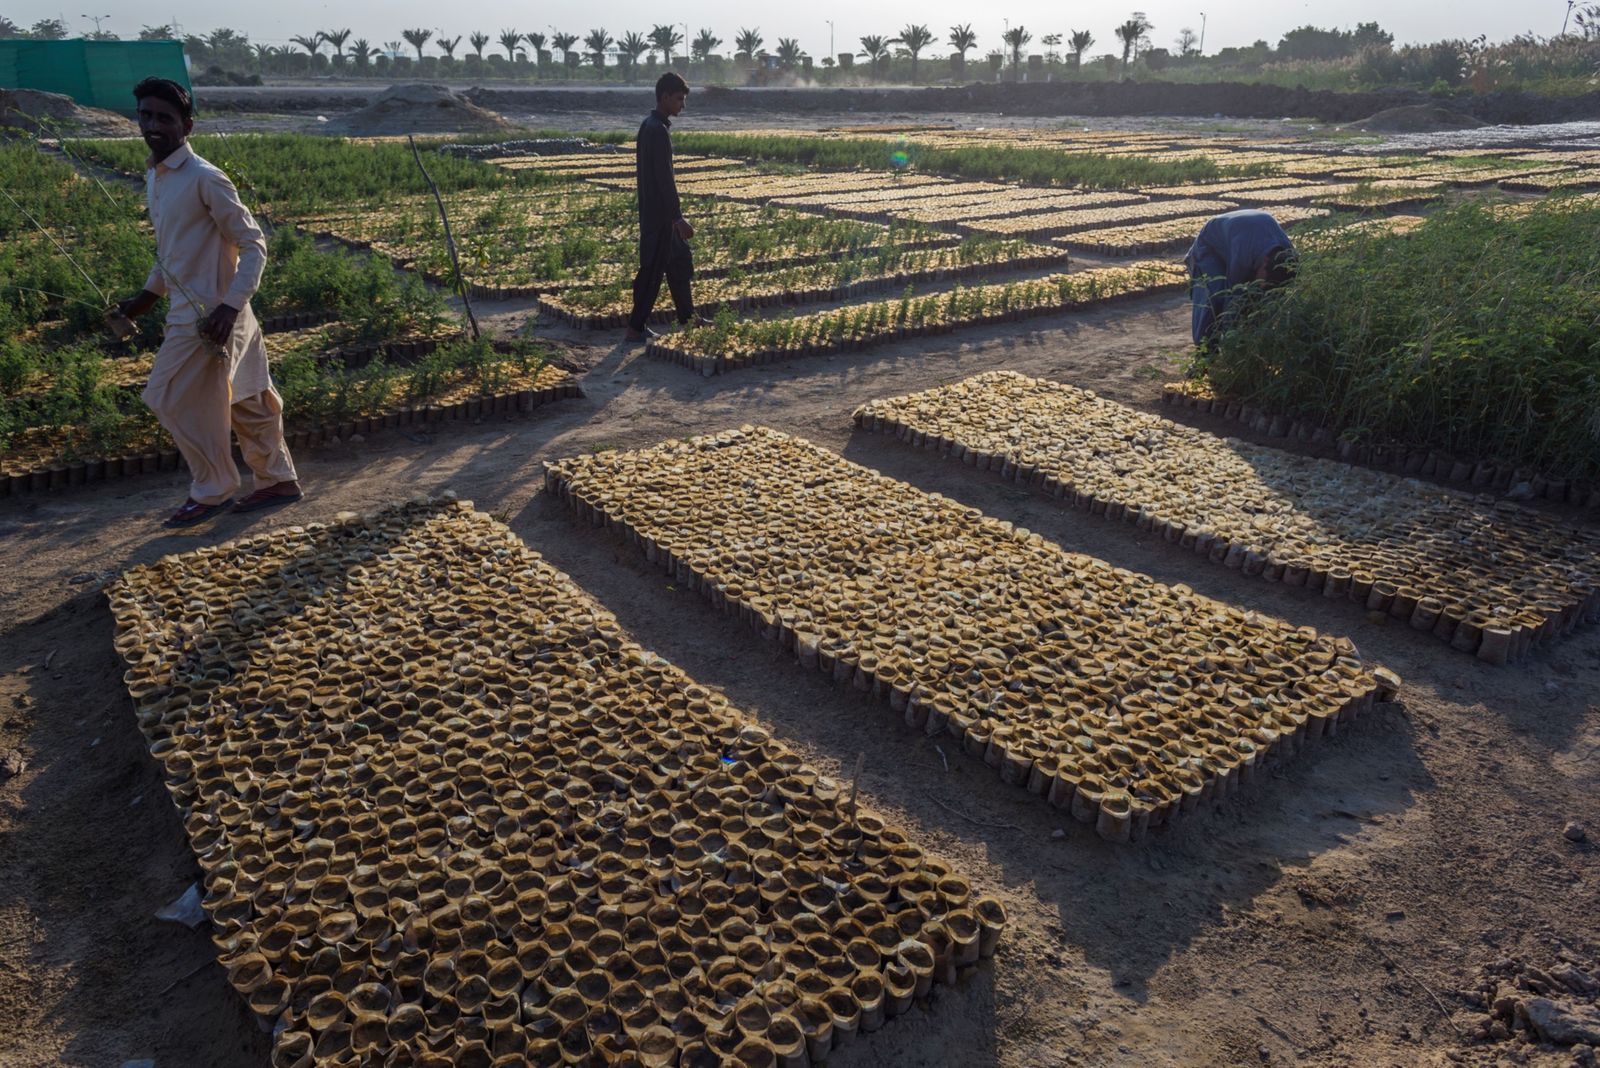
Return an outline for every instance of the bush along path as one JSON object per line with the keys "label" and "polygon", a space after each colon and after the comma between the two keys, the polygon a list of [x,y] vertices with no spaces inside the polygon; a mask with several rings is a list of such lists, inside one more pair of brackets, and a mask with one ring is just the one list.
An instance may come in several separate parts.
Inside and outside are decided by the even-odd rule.
{"label": "bush along path", "polygon": [[[378,356],[357,367],[346,367],[342,359],[326,360],[313,346],[288,352],[273,363],[273,374],[285,402],[286,430],[291,448],[302,449],[395,428],[528,414],[547,403],[583,395],[580,386],[568,372],[548,362],[542,348],[518,343],[458,340],[432,347],[408,366],[395,365]],[[97,352],[77,352],[78,364],[60,364],[48,389],[22,396],[39,416],[33,425],[8,432],[0,459],[0,497],[14,497],[178,469],[183,461],[174,445],[127,383],[103,380]],[[76,396],[86,421],[76,424],[54,415]]]}
{"label": "bush along path", "polygon": [[[1465,205],[1436,212],[1404,234],[1352,229],[1342,240],[1306,242],[1295,283],[1244,306],[1207,356],[1194,362],[1190,376],[1207,378],[1213,397],[1341,434],[1357,444],[1402,443],[1406,459],[1449,456],[1451,469],[1471,463],[1474,486],[1525,469],[1570,498],[1570,487],[1600,481],[1600,340],[1594,295],[1600,282],[1600,203],[1578,197],[1559,197],[1527,209]],[[1478,464],[1495,466],[1494,479]]]}

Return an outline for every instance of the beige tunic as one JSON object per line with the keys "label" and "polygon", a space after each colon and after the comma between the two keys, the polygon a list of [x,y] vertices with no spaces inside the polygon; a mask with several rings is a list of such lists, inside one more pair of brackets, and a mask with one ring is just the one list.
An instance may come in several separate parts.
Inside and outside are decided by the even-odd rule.
{"label": "beige tunic", "polygon": [[230,380],[234,397],[249,397],[270,386],[266,351],[249,301],[259,287],[267,256],[265,236],[226,175],[185,145],[146,171],[147,210],[156,235],[157,259],[144,288],[169,298],[167,336],[196,337],[198,325],[221,302],[240,312],[228,348]]}
{"label": "beige tunic", "polygon": [[[236,436],[259,489],[298,477],[283,437],[281,400],[271,382],[261,330],[248,302],[259,286],[266,259],[265,237],[227,177],[186,145],[147,170],[147,204],[157,243],[157,261],[144,288],[170,297],[165,337],[142,397],[174,439],[192,475],[190,498],[208,505],[228,500],[242,483],[233,457],[231,436]],[[222,302],[240,312],[222,360],[215,346],[199,337],[200,324]]]}

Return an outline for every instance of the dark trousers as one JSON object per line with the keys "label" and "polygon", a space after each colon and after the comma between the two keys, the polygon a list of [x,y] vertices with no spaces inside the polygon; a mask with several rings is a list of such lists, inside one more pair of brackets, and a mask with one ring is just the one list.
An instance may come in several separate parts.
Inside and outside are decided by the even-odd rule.
{"label": "dark trousers", "polygon": [[680,324],[687,324],[695,318],[691,287],[693,269],[691,252],[687,243],[678,237],[670,224],[648,227],[640,234],[640,267],[633,283],[633,305],[629,320],[629,329],[640,332],[645,328],[658,296],[662,279],[666,278]]}

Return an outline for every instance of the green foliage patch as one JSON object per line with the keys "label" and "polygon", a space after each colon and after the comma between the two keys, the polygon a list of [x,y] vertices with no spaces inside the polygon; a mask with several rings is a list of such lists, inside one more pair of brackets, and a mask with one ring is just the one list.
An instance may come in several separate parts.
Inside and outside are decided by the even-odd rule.
{"label": "green foliage patch", "polygon": [[1600,204],[1556,198],[1524,212],[1466,204],[1433,214],[1424,225],[1406,235],[1355,234],[1345,240],[1307,243],[1294,284],[1251,303],[1198,364],[1220,394],[1385,440],[1444,450],[1458,455],[1518,462],[1559,476],[1591,478],[1600,474],[1600,226]]}

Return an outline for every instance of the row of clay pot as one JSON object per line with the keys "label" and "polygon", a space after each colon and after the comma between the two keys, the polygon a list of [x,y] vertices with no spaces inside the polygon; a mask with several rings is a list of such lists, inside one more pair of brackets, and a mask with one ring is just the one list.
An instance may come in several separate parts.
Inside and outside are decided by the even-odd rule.
{"label": "row of clay pot", "polygon": [[1197,391],[1190,382],[1170,383],[1162,393],[1163,402],[1174,407],[1193,410],[1242,423],[1253,432],[1272,437],[1284,437],[1300,442],[1337,448],[1340,460],[1431,479],[1464,488],[1503,494],[1525,483],[1530,496],[1592,508],[1600,507],[1600,485],[1585,480],[1542,475],[1526,467],[1491,459],[1465,460],[1443,451],[1394,443],[1372,443],[1345,437],[1339,429],[1213,396],[1208,387]]}
{"label": "row of clay pot", "polygon": [[856,424],[962,460],[1111,519],[1126,522],[1244,573],[1309,588],[1394,617],[1495,664],[1518,659],[1537,643],[1569,632],[1580,623],[1600,618],[1600,535],[1507,504],[1489,505],[1407,480],[1221,438],[1098,398],[1089,390],[993,371],[945,388],[865,404],[856,414]]}
{"label": "row of clay pot", "polygon": [[[903,326],[855,338],[815,342],[791,348],[771,348],[753,352],[723,353],[706,353],[691,351],[670,337],[654,340],[647,345],[646,354],[690,369],[706,377],[730,371],[779,363],[796,358],[853,352],[900,340],[944,335],[962,329],[1016,322],[1069,311],[1086,306],[1105,307],[1187,287],[1187,282],[1175,275],[1171,281],[1100,297],[1091,302],[1046,303],[971,316],[956,322],[943,321]],[[1109,273],[1121,268],[1096,268]],[[1150,264],[1133,264],[1134,270]]]}
{"label": "row of clay pot", "polygon": [[[709,302],[699,308],[707,315],[713,315],[726,305],[741,313],[759,309],[849,300],[875,293],[903,290],[908,284],[919,283],[934,284],[992,275],[1000,265],[1007,271],[1025,271],[1058,264],[1063,257],[1041,256],[1015,258],[1003,264],[971,264],[937,268],[930,271],[899,272],[885,277],[864,279],[839,286],[785,290],[781,292],[749,295],[730,300]],[[627,325],[628,312],[591,313],[566,305],[558,293],[539,299],[540,312],[564,324],[581,329],[613,329]],[[651,324],[667,324],[675,321],[673,310],[657,308],[652,313]]]}
{"label": "row of clay pot", "polygon": [[[526,414],[551,401],[584,395],[576,381],[535,389],[523,390],[416,408],[403,408],[377,416],[367,416],[314,428],[291,431],[285,436],[292,451],[312,447],[335,441],[347,441],[354,434],[368,435],[390,428],[476,419],[489,414]],[[179,469],[183,463],[177,448],[168,446],[161,449],[115,457],[55,462],[24,471],[12,471],[0,480],[0,497],[43,493]]]}
{"label": "row of clay pot", "polygon": [[258,321],[263,334],[273,334],[308,328],[333,322],[338,319],[338,313],[334,311],[301,311],[266,317]]}
{"label": "row of clay pot", "polygon": [[108,589],[139,725],[165,775],[204,874],[205,904],[228,981],[275,1032],[273,1065],[608,1063],[812,1063],[859,1031],[870,1031],[994,951],[1006,919],[1003,906],[879,819],[715,694],[624,638],[618,623],[499,524],[459,503],[422,502],[207,548],[132,569]]}
{"label": "row of clay pot", "polygon": [[928,734],[950,734],[1007,780],[1053,797],[1110,838],[1122,839],[1246,778],[1259,759],[1327,732],[1399,684],[1388,675],[1377,681],[1343,644],[1075,555],[1030,534],[864,469],[799,439],[750,427],[635,452],[586,455],[547,466],[546,485],[594,525],[615,526],[655,564],[837,681],[877,695]]}

